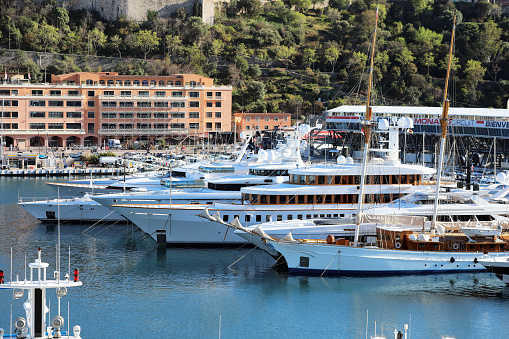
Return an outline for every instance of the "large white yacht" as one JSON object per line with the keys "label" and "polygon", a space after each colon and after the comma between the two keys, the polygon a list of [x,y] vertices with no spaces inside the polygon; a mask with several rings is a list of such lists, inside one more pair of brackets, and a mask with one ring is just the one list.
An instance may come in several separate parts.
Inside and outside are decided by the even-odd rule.
{"label": "large white yacht", "polygon": [[[247,241],[228,231],[228,227],[196,216],[207,207],[211,214],[218,214],[223,221],[228,222],[238,217],[241,222],[248,226],[263,222],[317,218],[339,218],[355,214],[360,181],[361,166],[350,158],[339,157],[336,165],[324,165],[302,166],[289,171],[290,182],[262,187],[245,187],[241,189],[242,201],[238,203],[229,203],[216,202],[211,205],[199,205],[123,204],[119,202],[110,205],[111,208],[131,221],[142,230],[161,242],[164,237],[169,244],[227,244],[242,243]],[[379,129],[389,132],[389,145],[387,149],[375,149],[379,154],[384,154],[383,158],[372,159],[367,169],[367,181],[365,187],[367,207],[389,202],[428,186],[431,182],[424,179],[434,174],[436,170],[418,165],[402,164],[398,159],[398,129],[411,127],[411,121],[401,119],[392,124],[384,120],[379,123]]]}

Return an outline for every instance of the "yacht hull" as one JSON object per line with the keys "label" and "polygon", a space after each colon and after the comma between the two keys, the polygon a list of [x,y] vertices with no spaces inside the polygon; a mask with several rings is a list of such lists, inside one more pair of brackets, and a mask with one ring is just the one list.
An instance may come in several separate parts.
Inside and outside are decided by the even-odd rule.
{"label": "yacht hull", "polygon": [[319,275],[387,275],[455,273],[484,271],[485,267],[475,260],[481,257],[484,253],[470,252],[439,252],[396,250],[388,250],[376,248],[364,248],[347,246],[323,244],[306,244],[290,242],[276,242],[268,240],[267,244],[282,255],[286,261],[290,274]]}

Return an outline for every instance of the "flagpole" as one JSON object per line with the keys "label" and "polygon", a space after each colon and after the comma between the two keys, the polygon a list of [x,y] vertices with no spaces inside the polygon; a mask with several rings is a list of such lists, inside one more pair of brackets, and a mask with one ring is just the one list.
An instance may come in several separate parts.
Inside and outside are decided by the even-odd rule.
{"label": "flagpole", "polygon": [[1,165],[1,169],[3,169],[4,160],[3,155],[4,142],[3,141],[3,131],[4,123],[3,125],[4,117],[4,96],[2,99],[2,109],[1,118],[0,125],[1,123],[0,134],[0,153]]}

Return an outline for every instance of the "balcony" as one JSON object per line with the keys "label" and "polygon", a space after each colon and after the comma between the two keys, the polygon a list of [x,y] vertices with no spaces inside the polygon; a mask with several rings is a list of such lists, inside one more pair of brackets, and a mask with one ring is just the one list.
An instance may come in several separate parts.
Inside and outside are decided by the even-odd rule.
{"label": "balcony", "polygon": [[135,128],[133,129],[99,129],[98,132],[99,135],[123,135],[127,136],[131,135],[138,136],[156,136],[179,135],[186,135],[189,133],[188,129],[140,129]]}

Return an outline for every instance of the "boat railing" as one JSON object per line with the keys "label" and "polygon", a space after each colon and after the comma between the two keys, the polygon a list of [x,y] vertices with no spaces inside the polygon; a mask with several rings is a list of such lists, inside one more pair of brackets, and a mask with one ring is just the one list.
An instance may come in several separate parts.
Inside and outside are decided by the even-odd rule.
{"label": "boat railing", "polygon": [[58,200],[57,199],[61,202],[66,202],[75,201],[80,198],[78,198],[74,196],[64,196],[56,197],[58,196],[54,196],[52,197],[18,197],[18,203],[22,204],[25,203],[46,202],[53,202],[56,204],[58,203],[54,200]]}

